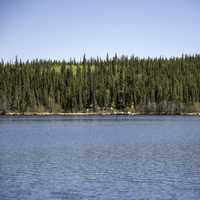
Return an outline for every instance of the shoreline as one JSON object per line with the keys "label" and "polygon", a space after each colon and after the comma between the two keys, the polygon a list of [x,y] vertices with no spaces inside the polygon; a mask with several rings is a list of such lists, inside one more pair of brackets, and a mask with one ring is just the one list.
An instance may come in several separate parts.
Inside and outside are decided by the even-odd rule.
{"label": "shoreline", "polygon": [[162,113],[141,113],[123,112],[88,112],[82,113],[84,112],[70,113],[57,113],[43,112],[39,113],[31,112],[20,113],[16,112],[7,112],[9,113],[0,114],[0,116],[113,116],[117,115],[132,116],[141,116],[139,115],[148,116],[156,115],[159,116],[200,116],[200,113],[196,112],[192,113],[182,113],[178,114]]}

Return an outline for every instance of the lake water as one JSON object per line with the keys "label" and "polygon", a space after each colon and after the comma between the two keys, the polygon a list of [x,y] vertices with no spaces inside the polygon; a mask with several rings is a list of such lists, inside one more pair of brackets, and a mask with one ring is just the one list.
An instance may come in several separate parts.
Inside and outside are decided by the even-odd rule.
{"label": "lake water", "polygon": [[96,117],[92,116],[86,117],[0,117],[0,200],[106,200],[200,200],[200,117],[156,116],[116,116]]}

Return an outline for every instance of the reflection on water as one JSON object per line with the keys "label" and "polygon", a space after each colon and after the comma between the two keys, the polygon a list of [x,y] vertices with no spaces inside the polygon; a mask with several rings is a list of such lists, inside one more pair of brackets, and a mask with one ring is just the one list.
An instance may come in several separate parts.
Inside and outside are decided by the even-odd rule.
{"label": "reflection on water", "polygon": [[196,117],[160,117],[153,116],[127,117],[121,116],[95,117],[0,117],[0,199],[38,200],[51,199],[80,200],[113,200],[196,200],[200,200],[200,118]]}

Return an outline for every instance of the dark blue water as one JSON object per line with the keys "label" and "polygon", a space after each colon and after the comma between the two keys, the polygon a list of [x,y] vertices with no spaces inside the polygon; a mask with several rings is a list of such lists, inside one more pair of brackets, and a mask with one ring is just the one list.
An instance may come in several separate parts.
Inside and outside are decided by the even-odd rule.
{"label": "dark blue water", "polygon": [[146,117],[142,116],[134,117],[116,116],[112,117],[107,117],[0,117],[0,200],[56,200],[60,199],[65,200],[200,200],[200,117],[176,117],[150,116]]}

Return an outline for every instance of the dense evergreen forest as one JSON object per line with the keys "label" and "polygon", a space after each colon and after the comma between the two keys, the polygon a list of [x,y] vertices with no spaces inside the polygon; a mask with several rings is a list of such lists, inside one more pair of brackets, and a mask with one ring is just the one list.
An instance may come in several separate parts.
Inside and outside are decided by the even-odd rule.
{"label": "dense evergreen forest", "polygon": [[194,112],[200,112],[200,55],[187,56],[187,55],[177,58],[147,58],[129,57],[123,56],[119,57],[115,56],[111,58],[107,55],[106,59],[96,58],[86,59],[85,55],[81,61],[72,60],[68,61],[42,60],[35,60],[23,62],[16,58],[15,62],[0,62],[0,113],[3,114],[10,112],[16,112],[20,113],[31,112],[51,112],[55,113],[64,112],[115,112],[120,111],[127,112],[167,114],[176,114]]}

